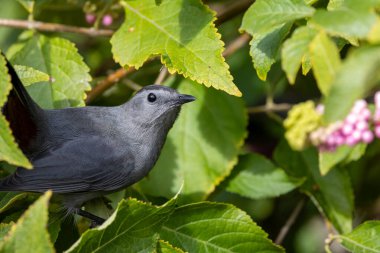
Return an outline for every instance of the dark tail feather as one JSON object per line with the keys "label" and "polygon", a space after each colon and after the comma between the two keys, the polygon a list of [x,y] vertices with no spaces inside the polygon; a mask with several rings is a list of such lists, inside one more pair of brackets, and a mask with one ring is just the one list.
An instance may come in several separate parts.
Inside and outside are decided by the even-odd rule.
{"label": "dark tail feather", "polygon": [[30,143],[37,136],[38,123],[42,114],[42,109],[35,103],[26,90],[19,77],[11,64],[8,60],[3,53],[1,53],[6,61],[6,65],[8,69],[9,74],[11,77],[11,82],[14,88],[9,92],[7,103],[3,106],[2,111],[4,115],[7,119],[10,124],[13,134],[20,147],[26,154],[30,152]]}

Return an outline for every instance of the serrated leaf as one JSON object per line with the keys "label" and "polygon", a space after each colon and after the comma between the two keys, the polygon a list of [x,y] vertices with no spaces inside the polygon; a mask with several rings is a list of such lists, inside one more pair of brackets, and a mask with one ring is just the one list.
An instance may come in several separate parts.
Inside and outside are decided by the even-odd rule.
{"label": "serrated leaf", "polygon": [[321,152],[319,153],[319,157],[320,171],[322,175],[325,175],[338,164],[342,162],[348,162],[357,160],[363,155],[364,155],[366,148],[367,145],[363,143],[359,144],[354,146],[355,147],[350,147],[346,145],[340,146],[336,151],[332,152]]}
{"label": "serrated leaf", "polygon": [[314,12],[314,8],[307,5],[304,1],[300,0],[257,0],[252,5],[247,11],[244,16],[243,21],[242,28],[249,32],[251,34],[267,32],[285,23],[294,21],[298,19],[312,16]]}
{"label": "serrated leaf", "polygon": [[6,211],[10,208],[16,203],[20,201],[25,199],[27,197],[27,193],[8,192],[1,192],[0,195],[0,214]]}
{"label": "serrated leaf", "polygon": [[14,224],[13,222],[12,222],[8,224],[2,223],[0,225],[0,241],[3,241],[5,236],[8,234]]}
{"label": "serrated leaf", "polygon": [[159,240],[157,246],[157,250],[156,248],[157,253],[184,253],[184,251],[169,244],[169,243],[162,240]]}
{"label": "serrated leaf", "polygon": [[174,210],[176,199],[171,200],[163,206],[158,207],[132,199],[127,200],[123,200],[119,203],[118,207],[111,217],[102,225],[94,229],[87,230],[81,237],[67,252],[79,252],[83,253],[88,252],[120,252],[121,249],[124,252],[153,252],[158,241],[158,234],[162,225],[168,218]]}
{"label": "serrated leaf", "polygon": [[[0,114],[0,161],[5,161],[13,165],[20,166],[26,168],[32,168],[31,164],[18,147],[12,134],[9,125],[4,116]],[[7,96],[12,86],[10,77],[7,69],[5,60],[1,54],[0,57],[0,111],[7,98]]]}
{"label": "serrated leaf", "polygon": [[237,161],[239,151],[246,134],[247,117],[245,108],[242,99],[230,96],[222,92],[196,85],[188,80],[182,80],[177,89],[180,93],[193,95],[197,98],[195,102],[185,106],[169,134],[156,166],[150,173],[148,177],[141,182],[140,186],[143,187],[145,193],[157,196],[164,196],[169,198],[174,195],[184,181],[184,188],[181,196],[183,201],[193,201],[205,199],[207,195],[213,191],[216,185],[228,175]]}
{"label": "serrated leaf", "polygon": [[380,232],[380,221],[367,221],[357,227],[351,232],[347,234],[343,235],[337,235],[336,237],[340,239],[343,246],[349,250],[353,253],[376,253],[380,252],[380,242],[379,238]]}
{"label": "serrated leaf", "polygon": [[222,57],[223,43],[220,38],[213,23],[215,14],[198,0],[178,0],[164,1],[157,5],[157,0],[142,0],[136,1],[130,0],[126,0],[124,4],[126,12],[126,19],[122,26],[114,35],[111,40],[113,54],[116,61],[124,66],[127,65],[138,68],[152,55],[161,55],[161,60],[166,66],[170,73],[178,72],[184,76],[203,84],[208,87],[213,87],[224,91],[232,95],[241,96],[241,93],[233,83],[227,65]]}
{"label": "serrated leaf", "polygon": [[331,11],[337,9],[342,6],[345,0],[329,0],[328,7],[327,5],[327,10]]}
{"label": "serrated leaf", "polygon": [[270,241],[267,237],[267,235],[260,227],[255,224],[247,214],[231,205],[219,203],[200,202],[179,207],[175,211],[170,218],[164,225],[160,233],[160,237],[175,246],[183,249],[188,252],[196,252],[200,253],[205,252],[257,252],[255,253],[263,252],[267,253],[284,252],[284,250]]}
{"label": "serrated leaf", "polygon": [[285,72],[290,83],[294,84],[296,77],[302,61],[304,57],[308,54],[309,50],[309,45],[316,35],[317,31],[309,27],[305,26],[301,26],[295,30],[291,37],[284,42],[283,47],[281,53],[282,63],[282,67]]}
{"label": "serrated leaf", "polygon": [[340,233],[350,232],[352,228],[353,202],[353,192],[348,172],[339,168],[333,170],[325,176],[320,176],[318,154],[314,147],[301,152],[292,151],[286,142],[282,141],[276,148],[274,156],[277,163],[285,169],[289,175],[300,178],[307,178],[304,184],[300,186],[301,191],[309,195],[312,200],[321,213],[325,215],[328,219]]}
{"label": "serrated leaf", "polygon": [[313,40],[310,45],[310,57],[312,65],[314,75],[317,81],[318,86],[322,94],[326,96],[329,92],[332,82],[335,78],[337,72],[340,67],[341,63],[338,49],[335,43],[327,36],[325,32],[322,31],[317,34]]}
{"label": "serrated leaf", "polygon": [[350,111],[355,101],[365,96],[367,92],[368,92],[376,86],[380,80],[380,75],[378,71],[380,67],[380,46],[363,46],[350,54],[343,63],[337,74],[337,75],[334,81],[331,85],[331,89],[326,99],[324,118],[327,123],[335,122],[335,121],[343,119]]}
{"label": "serrated leaf", "polygon": [[46,229],[48,218],[48,203],[51,196],[51,191],[47,192],[41,197],[33,204],[29,208],[11,229],[6,237],[0,243],[0,252],[16,252],[21,253],[25,252],[27,253],[31,252],[31,248],[35,252],[54,252],[53,247],[49,239],[49,235]]}
{"label": "serrated leaf", "polygon": [[303,179],[289,177],[281,168],[277,167],[269,160],[262,155],[251,153],[240,157],[238,165],[234,168],[231,180],[228,181],[227,188],[228,191],[239,194],[246,197],[254,199],[276,197],[286,193],[294,189],[303,183]]}
{"label": "serrated leaf", "polygon": [[316,12],[310,21],[310,24],[323,28],[327,32],[335,36],[340,36],[345,39],[356,38],[362,39],[367,37],[371,29],[374,25],[376,21],[376,14],[368,9],[361,1],[356,1],[356,3],[348,5],[344,5],[339,8],[336,8],[332,11],[320,10],[316,11]]}
{"label": "serrated leaf", "polygon": [[21,80],[25,87],[26,86],[39,82],[48,81],[49,81],[49,75],[45,73],[30,67],[19,65],[15,65],[14,67],[17,74]]}
{"label": "serrated leaf", "polygon": [[[250,50],[250,54],[252,58],[254,66],[256,70],[257,74],[260,79],[265,81],[268,73],[271,67],[276,61],[278,57],[281,44],[284,39],[288,33],[292,25],[290,22],[276,27],[268,32],[264,33],[251,33],[253,37],[250,43],[251,47]],[[245,30],[250,30],[248,24],[243,20],[243,24],[241,28]]]}
{"label": "serrated leaf", "polygon": [[11,60],[13,64],[31,67],[39,71],[46,73],[50,76],[49,82],[42,82],[28,86],[27,89],[35,101],[41,106],[48,109],[81,106],[85,105],[84,100],[86,96],[84,92],[90,89],[89,81],[92,79],[88,73],[89,69],[78,52],[74,44],[67,40],[62,38],[54,38],[38,34],[28,40],[20,50],[12,56]]}

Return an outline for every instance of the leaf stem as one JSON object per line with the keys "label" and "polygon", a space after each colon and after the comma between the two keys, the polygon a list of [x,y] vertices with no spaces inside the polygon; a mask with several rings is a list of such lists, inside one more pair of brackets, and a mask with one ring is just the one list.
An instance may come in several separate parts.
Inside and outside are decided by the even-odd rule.
{"label": "leaf stem", "polygon": [[248,113],[251,114],[265,113],[272,112],[280,112],[287,111],[291,109],[293,105],[292,104],[284,103],[276,104],[272,102],[261,106],[249,107],[248,109]]}
{"label": "leaf stem", "polygon": [[297,204],[296,206],[289,217],[284,225],[281,229],[278,235],[275,240],[276,245],[277,244],[281,244],[290,229],[295,222],[299,215],[301,211],[305,204],[305,197],[303,197]]}
{"label": "leaf stem", "polygon": [[165,80],[169,73],[167,68],[163,65],[158,76],[157,77],[154,83],[155,84],[162,84],[164,80]]}
{"label": "leaf stem", "polygon": [[81,27],[71,26],[53,23],[49,23],[37,21],[29,20],[4,19],[3,19],[0,19],[0,26],[7,27],[17,28],[22,29],[32,29],[40,31],[51,32],[61,32],[74,33],[81,34],[94,37],[99,36],[111,36],[114,32],[113,30],[103,29],[98,29]]}

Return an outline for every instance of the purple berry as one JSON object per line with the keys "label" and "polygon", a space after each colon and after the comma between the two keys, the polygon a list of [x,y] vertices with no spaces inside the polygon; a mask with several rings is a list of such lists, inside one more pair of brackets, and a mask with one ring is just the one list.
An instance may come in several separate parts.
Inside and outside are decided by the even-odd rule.
{"label": "purple berry", "polygon": [[105,26],[108,26],[112,24],[113,20],[112,16],[108,14],[104,16],[102,20],[102,24]]}
{"label": "purple berry", "polygon": [[361,131],[369,129],[368,128],[368,122],[362,120],[362,121],[357,122],[355,126],[356,129]]}
{"label": "purple berry", "polygon": [[376,108],[380,108],[380,91],[379,91],[375,93],[374,98]]}
{"label": "purple berry", "polygon": [[342,130],[341,128],[342,133],[346,136],[352,134],[353,130],[354,130],[352,125],[350,124],[344,124]]}
{"label": "purple berry", "polygon": [[363,132],[362,135],[362,141],[365,143],[369,143],[373,141],[374,137],[373,133],[369,130],[367,130]]}
{"label": "purple berry", "polygon": [[356,123],[358,119],[357,115],[350,113],[346,118],[346,119],[345,121],[350,124],[352,124],[352,125]]}
{"label": "purple berry", "polygon": [[86,14],[85,17],[87,23],[89,24],[93,24],[95,22],[96,18],[97,17],[93,14]]}
{"label": "purple berry", "polygon": [[380,138],[380,125],[376,125],[375,128],[375,134],[377,138]]}

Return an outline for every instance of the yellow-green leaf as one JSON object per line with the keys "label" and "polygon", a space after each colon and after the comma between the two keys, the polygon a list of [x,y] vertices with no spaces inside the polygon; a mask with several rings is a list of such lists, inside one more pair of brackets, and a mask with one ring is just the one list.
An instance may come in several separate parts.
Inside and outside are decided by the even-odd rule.
{"label": "yellow-green leaf", "polygon": [[241,93],[232,81],[232,77],[222,56],[223,44],[217,31],[213,23],[215,19],[215,14],[198,0],[174,0],[158,2],[155,0],[141,0],[137,1],[127,0],[124,3],[126,14],[126,19],[122,26],[114,35],[111,40],[113,54],[116,61],[124,66],[127,65],[138,68],[150,57],[154,55],[161,55],[161,60],[167,67],[170,73],[178,72],[184,76],[203,84],[208,87],[212,86],[216,89],[219,89],[236,96],[241,96]]}
{"label": "yellow-green leaf", "polygon": [[13,252],[21,253],[38,252],[44,252],[42,253],[54,252],[53,246],[50,241],[49,235],[46,228],[48,220],[48,203],[51,196],[51,192],[47,192],[34,203],[28,209],[12,228],[4,239],[0,244],[0,253]]}
{"label": "yellow-green leaf", "polygon": [[326,96],[329,92],[331,84],[334,79],[339,68],[341,64],[339,53],[338,49],[335,43],[327,36],[325,32],[322,31],[317,34],[313,40],[310,45],[310,53],[313,72],[315,77],[317,81],[318,86],[322,94]]}
{"label": "yellow-green leaf", "polygon": [[27,86],[38,82],[49,81],[49,75],[41,71],[35,69],[31,67],[19,65],[15,65],[14,67],[19,77],[24,85],[25,86]]}

